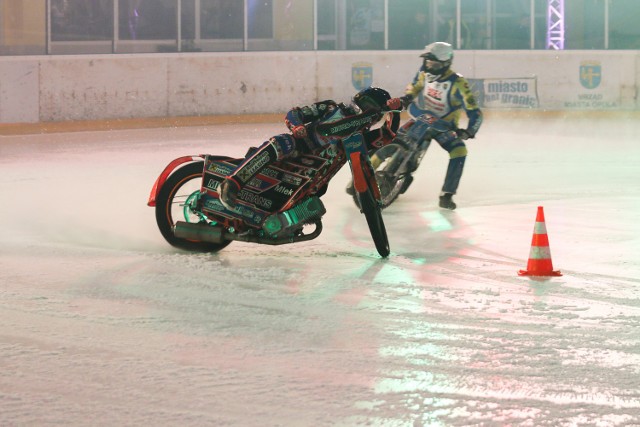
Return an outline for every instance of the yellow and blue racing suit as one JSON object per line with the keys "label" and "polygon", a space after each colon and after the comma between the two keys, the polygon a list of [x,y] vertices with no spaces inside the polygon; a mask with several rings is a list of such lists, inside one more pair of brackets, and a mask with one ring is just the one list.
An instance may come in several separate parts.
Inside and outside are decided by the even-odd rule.
{"label": "yellow and blue racing suit", "polygon": [[[461,134],[469,138],[473,138],[481,126],[483,117],[480,109],[466,79],[460,75],[449,69],[435,81],[428,81],[426,73],[422,68],[407,87],[403,99],[407,103],[411,102],[407,109],[412,118],[399,129],[397,136],[405,143],[426,144],[425,150],[432,139],[436,140],[442,148],[448,151],[450,158],[442,193],[455,194],[459,185],[467,153],[467,149],[463,139],[458,136]],[[468,124],[465,130],[461,133],[458,129],[462,110],[466,113]]]}

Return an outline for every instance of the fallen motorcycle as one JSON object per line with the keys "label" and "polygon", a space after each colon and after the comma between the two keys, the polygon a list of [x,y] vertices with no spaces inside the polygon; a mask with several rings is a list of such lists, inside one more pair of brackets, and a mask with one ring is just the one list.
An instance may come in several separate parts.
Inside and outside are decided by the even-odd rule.
{"label": "fallen motorcycle", "polygon": [[[163,237],[169,244],[185,250],[203,252],[217,252],[234,241],[240,241],[271,245],[289,244],[311,240],[319,236],[322,230],[322,216],[327,212],[320,198],[327,190],[329,182],[346,162],[350,164],[358,206],[365,217],[377,251],[381,257],[387,257],[391,251],[381,212],[381,195],[368,154],[373,148],[367,146],[366,133],[372,130],[362,130],[362,123],[376,124],[382,115],[380,111],[367,111],[335,123],[317,125],[316,130],[325,135],[335,135],[338,131],[341,138],[323,148],[321,152],[281,160],[265,168],[242,190],[236,206],[226,208],[219,199],[219,184],[244,160],[221,155],[203,154],[179,157],[167,165],[155,182],[148,200],[148,206],[155,207],[156,222]],[[399,112],[385,112],[386,119],[382,126],[389,130],[386,135],[394,135],[399,121]]]}

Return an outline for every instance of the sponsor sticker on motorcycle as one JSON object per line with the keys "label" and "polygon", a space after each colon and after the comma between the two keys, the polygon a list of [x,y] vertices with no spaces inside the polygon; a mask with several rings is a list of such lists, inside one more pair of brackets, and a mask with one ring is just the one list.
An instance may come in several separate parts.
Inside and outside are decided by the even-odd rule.
{"label": "sponsor sticker on motorcycle", "polygon": [[225,163],[220,162],[207,159],[205,171],[221,177],[224,177],[230,174],[234,170],[236,166],[231,164]]}

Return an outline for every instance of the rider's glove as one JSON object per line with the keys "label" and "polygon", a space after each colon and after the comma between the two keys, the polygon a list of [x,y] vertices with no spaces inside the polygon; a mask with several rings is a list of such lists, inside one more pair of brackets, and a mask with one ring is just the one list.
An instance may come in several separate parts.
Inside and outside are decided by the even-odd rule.
{"label": "rider's glove", "polygon": [[463,140],[472,139],[474,138],[474,135],[469,132],[465,129],[458,129],[457,128],[456,133],[459,139]]}
{"label": "rider's glove", "polygon": [[307,131],[304,125],[300,125],[298,126],[294,126],[291,130],[292,133],[295,138],[297,138],[301,139],[307,137]]}
{"label": "rider's glove", "polygon": [[403,105],[402,100],[399,98],[390,98],[386,103],[386,107],[390,110],[401,110]]}
{"label": "rider's glove", "polygon": [[403,106],[406,108],[413,102],[414,96],[408,94],[399,98],[401,101]]}

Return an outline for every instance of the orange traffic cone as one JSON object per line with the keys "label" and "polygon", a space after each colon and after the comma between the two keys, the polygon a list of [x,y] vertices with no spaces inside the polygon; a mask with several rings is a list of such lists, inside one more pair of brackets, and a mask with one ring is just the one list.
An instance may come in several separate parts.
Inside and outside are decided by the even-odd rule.
{"label": "orange traffic cone", "polygon": [[539,205],[537,212],[536,220],[530,252],[527,266],[527,270],[521,270],[517,273],[521,276],[563,276],[559,271],[553,271],[548,238],[546,228],[543,207]]}

